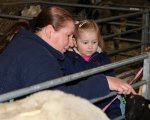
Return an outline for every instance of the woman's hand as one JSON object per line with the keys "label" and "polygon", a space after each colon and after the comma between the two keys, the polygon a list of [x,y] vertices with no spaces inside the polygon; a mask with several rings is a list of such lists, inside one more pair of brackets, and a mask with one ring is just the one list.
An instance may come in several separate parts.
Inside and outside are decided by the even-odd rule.
{"label": "woman's hand", "polygon": [[120,79],[115,77],[108,76],[105,78],[107,78],[110,90],[114,90],[119,92],[119,94],[130,94],[131,93],[136,94],[136,93],[132,87],[131,85]]}

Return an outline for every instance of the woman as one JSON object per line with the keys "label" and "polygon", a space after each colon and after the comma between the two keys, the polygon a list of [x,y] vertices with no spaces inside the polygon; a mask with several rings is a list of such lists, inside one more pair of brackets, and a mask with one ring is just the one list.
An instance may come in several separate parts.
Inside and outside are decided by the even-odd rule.
{"label": "woman", "polygon": [[[72,40],[72,37],[74,33],[75,26],[75,22],[73,18],[69,12],[59,7],[53,7],[43,10],[38,16],[36,20],[35,25],[34,33],[27,30],[18,26],[16,30],[10,30],[10,34],[5,36],[5,38],[11,37],[14,35],[11,42],[3,52],[0,57],[0,94],[1,94],[22,88],[30,86],[36,84],[49,80],[63,76],[63,73],[61,63],[63,61],[64,57],[63,53],[66,51],[71,44]],[[93,77],[96,78],[94,81],[92,80],[93,76],[88,78],[86,81],[82,81],[78,84],[72,85],[62,85],[58,87],[55,87],[55,89],[59,89],[69,93],[75,94],[79,96],[84,97],[84,92],[83,91],[87,90],[88,96],[94,92],[101,96],[105,95],[109,93],[109,86],[113,90],[117,90],[120,92],[124,91],[129,93],[133,91],[133,87],[126,87],[128,84],[120,80],[111,79],[107,81],[105,76],[100,74]],[[93,87],[96,82],[98,87]],[[120,89],[120,86],[124,86],[124,88]],[[100,91],[103,91],[103,94],[101,95]],[[12,28],[14,29],[17,27],[15,26]],[[14,33],[18,33],[15,36]],[[88,87],[87,84],[91,84]],[[105,87],[105,92],[104,90]],[[96,96],[91,96],[94,97]]]}
{"label": "woman", "polygon": [[[37,20],[35,26],[34,33],[30,32],[23,28],[22,27],[30,28],[27,24],[22,22],[18,23],[12,27],[8,33],[4,36],[5,39],[10,37],[10,36],[14,35],[13,39],[7,47],[3,52],[0,57],[0,94],[15,90],[33,85],[39,83],[52,79],[63,76],[63,74],[61,70],[61,66],[60,66],[58,61],[62,61],[64,57],[62,53],[64,53],[68,47],[69,43],[70,40],[74,32],[75,27],[74,20],[70,13],[67,11],[61,8],[57,7],[52,7],[42,11],[37,18]],[[18,33],[15,36],[14,33]]]}

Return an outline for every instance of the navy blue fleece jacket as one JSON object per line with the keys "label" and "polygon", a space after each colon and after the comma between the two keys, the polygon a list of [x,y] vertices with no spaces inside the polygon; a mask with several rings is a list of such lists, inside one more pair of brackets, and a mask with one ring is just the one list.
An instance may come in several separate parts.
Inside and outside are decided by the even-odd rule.
{"label": "navy blue fleece jacket", "polygon": [[[19,89],[43,82],[49,80],[56,78],[62,77],[63,75],[63,67],[61,66],[64,59],[64,55],[52,47],[39,37],[33,33],[30,32],[24,29],[22,29],[14,38],[12,41],[5,50],[0,56],[0,94],[1,94]],[[59,89],[65,92],[70,93],[89,99],[99,96],[108,94],[109,93],[109,89],[107,81],[106,82],[106,77],[102,74],[100,74],[89,78],[76,84],[66,84],[54,87],[56,88],[54,89]],[[103,94],[100,93],[103,91]],[[104,87],[105,85],[105,89],[104,91]]]}
{"label": "navy blue fleece jacket", "polygon": [[[79,54],[74,51],[67,51],[65,55],[64,66],[64,70],[65,74],[70,74],[79,72],[85,70],[101,66],[107,64],[111,63],[111,61],[106,53],[104,52],[99,53],[97,52],[93,54],[88,62],[83,59]],[[121,115],[120,106],[120,102],[117,98],[117,100],[115,100],[107,110],[106,113],[111,119],[115,118]],[[106,106],[113,98],[108,98],[110,99],[104,100],[102,103],[101,101],[95,104],[98,106],[102,108]],[[100,74],[102,74],[108,76],[115,76],[115,74],[114,70],[107,70]],[[107,86],[106,87],[104,83],[103,87],[103,91],[99,91],[99,94],[95,93],[94,94],[93,96],[99,97],[104,95],[104,93],[102,93],[108,89]],[[100,78],[96,78],[97,80],[97,83],[91,85],[92,86],[93,86],[96,90],[97,86],[100,87],[103,85],[100,85],[98,86],[99,83],[98,82],[100,80],[106,81],[106,79]],[[89,78],[88,77],[86,78],[82,78],[81,81],[82,81]],[[86,86],[90,86],[90,84],[89,85]],[[101,84],[103,84],[102,82]],[[99,95],[100,94],[102,95]]]}

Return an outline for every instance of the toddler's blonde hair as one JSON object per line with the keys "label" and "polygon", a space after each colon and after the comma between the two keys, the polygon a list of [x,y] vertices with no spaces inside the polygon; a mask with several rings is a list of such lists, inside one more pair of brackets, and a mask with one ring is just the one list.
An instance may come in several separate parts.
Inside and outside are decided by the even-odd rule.
{"label": "toddler's blonde hair", "polygon": [[83,31],[84,32],[90,30],[96,31],[94,32],[97,34],[98,40],[98,44],[101,49],[102,49],[104,45],[103,42],[102,36],[100,32],[100,29],[97,23],[93,20],[83,20],[79,21],[79,22],[76,27],[75,38],[75,39],[79,38]]}

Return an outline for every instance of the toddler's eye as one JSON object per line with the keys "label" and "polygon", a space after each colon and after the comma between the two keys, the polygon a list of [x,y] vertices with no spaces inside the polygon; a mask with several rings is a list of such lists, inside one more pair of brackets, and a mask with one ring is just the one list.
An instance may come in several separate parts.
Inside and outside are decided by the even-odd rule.
{"label": "toddler's eye", "polygon": [[98,42],[93,42],[95,44]]}
{"label": "toddler's eye", "polygon": [[83,42],[83,44],[87,44],[89,42]]}
{"label": "toddler's eye", "polygon": [[75,35],[72,35],[72,38],[75,38]]}

